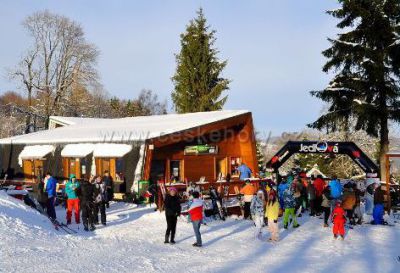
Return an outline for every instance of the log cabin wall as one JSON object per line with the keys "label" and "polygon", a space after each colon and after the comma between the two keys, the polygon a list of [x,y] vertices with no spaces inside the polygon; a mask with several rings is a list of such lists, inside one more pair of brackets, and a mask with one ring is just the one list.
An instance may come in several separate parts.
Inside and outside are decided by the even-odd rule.
{"label": "log cabin wall", "polygon": [[[240,159],[253,170],[254,173],[258,173],[258,168],[256,156],[256,148],[255,137],[251,114],[248,114],[199,128],[192,133],[186,132],[181,133],[194,138],[186,141],[176,134],[173,139],[182,141],[175,142],[165,145],[159,141],[154,141],[155,147],[152,156],[153,161],[164,161],[165,167],[165,177],[168,182],[171,176],[170,167],[171,162],[180,160],[182,169],[180,175],[180,180],[188,179],[190,181],[198,181],[203,175],[209,181],[215,181],[218,175],[217,168],[224,169],[227,173],[232,173],[233,169],[230,163],[232,159]],[[195,145],[199,144],[199,139],[202,144],[216,145],[218,148],[218,153],[214,155],[184,155],[184,150],[186,146]]]}

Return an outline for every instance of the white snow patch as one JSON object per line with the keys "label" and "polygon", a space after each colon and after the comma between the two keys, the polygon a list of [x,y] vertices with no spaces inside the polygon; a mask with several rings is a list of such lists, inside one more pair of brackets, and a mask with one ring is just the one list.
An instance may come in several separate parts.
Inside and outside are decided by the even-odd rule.
{"label": "white snow patch", "polygon": [[[53,231],[50,223],[43,217],[16,200],[0,193],[0,268],[1,272],[144,272],[267,272],[275,273],[282,272],[360,272],[364,273],[375,272],[398,272],[400,265],[396,258],[400,255],[398,244],[400,237],[400,227],[397,223],[395,227],[363,225],[349,230],[345,241],[333,240],[331,228],[323,228],[321,219],[304,216],[300,219],[301,226],[297,229],[281,230],[281,241],[273,244],[267,242],[268,236],[267,227],[263,231],[262,240],[254,239],[254,227],[253,222],[230,217],[227,221],[213,221],[201,227],[204,245],[201,249],[191,247],[194,240],[192,226],[183,219],[179,219],[176,238],[177,245],[164,245],[163,240],[166,226],[164,214],[149,207],[137,207],[131,204],[121,203],[112,203],[111,208],[107,210],[107,226],[98,228],[95,232],[84,232],[81,228],[76,235],[67,235]],[[65,216],[65,210],[60,208],[56,211],[60,222]],[[73,228],[78,229],[74,223]]]}

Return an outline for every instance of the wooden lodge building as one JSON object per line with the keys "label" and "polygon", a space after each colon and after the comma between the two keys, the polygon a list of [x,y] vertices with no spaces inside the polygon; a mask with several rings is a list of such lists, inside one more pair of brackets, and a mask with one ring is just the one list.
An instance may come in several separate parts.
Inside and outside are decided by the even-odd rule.
{"label": "wooden lodge building", "polygon": [[126,192],[140,180],[156,181],[162,178],[165,182],[178,181],[195,181],[204,180],[210,182],[224,179],[229,173],[234,180],[237,176],[236,168],[241,161],[249,166],[254,173],[258,173],[255,137],[251,112],[242,110],[221,111],[134,117],[114,119],[81,118],[69,117],[51,117],[49,129],[29,134],[0,139],[0,162],[2,177],[7,174],[8,179],[15,181],[34,182],[49,170],[60,181],[67,179],[70,174],[74,174],[80,179],[92,175],[102,175],[107,169],[116,182],[126,181]]}

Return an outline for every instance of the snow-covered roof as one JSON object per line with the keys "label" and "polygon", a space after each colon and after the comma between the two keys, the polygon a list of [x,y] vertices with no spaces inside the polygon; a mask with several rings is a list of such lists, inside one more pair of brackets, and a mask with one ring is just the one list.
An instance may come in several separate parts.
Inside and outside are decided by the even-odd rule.
{"label": "snow-covered roof", "polygon": [[95,145],[90,143],[84,143],[82,144],[69,144],[65,146],[61,152],[61,156],[64,157],[71,157],[78,158],[85,157],[91,153],[93,152]]}
{"label": "snow-covered roof", "polygon": [[132,149],[132,145],[125,144],[105,143],[100,143],[95,145],[93,153],[94,158],[95,157],[118,157],[116,158],[122,157],[126,154],[130,152]]}
{"label": "snow-covered roof", "polygon": [[247,110],[224,110],[222,111],[202,112],[182,114],[174,114],[147,116],[132,117],[116,119],[100,119],[64,118],[76,123],[70,125],[49,130],[41,131],[29,134],[0,139],[0,144],[41,144],[72,143],[121,142],[142,141],[194,128],[249,113]]}
{"label": "snow-covered roof", "polygon": [[85,124],[89,124],[98,121],[108,120],[110,119],[98,118],[92,118],[76,117],[72,117],[54,116],[50,116],[49,121],[51,122],[55,122],[55,123],[67,126],[70,125]]}
{"label": "snow-covered roof", "polygon": [[20,165],[22,164],[22,160],[27,160],[25,159],[31,160],[36,159],[40,159],[44,158],[47,154],[54,152],[55,148],[53,145],[35,145],[31,146],[25,146],[24,148],[19,155],[18,160]]}

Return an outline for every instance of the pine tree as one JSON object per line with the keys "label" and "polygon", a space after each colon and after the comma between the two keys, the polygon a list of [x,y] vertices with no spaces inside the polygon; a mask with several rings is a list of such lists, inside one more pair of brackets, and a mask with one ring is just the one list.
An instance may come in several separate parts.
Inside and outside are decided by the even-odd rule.
{"label": "pine tree", "polygon": [[264,150],[263,145],[264,144],[258,141],[256,143],[256,153],[258,168],[260,171],[264,169],[266,161],[265,160],[265,156],[263,150]]}
{"label": "pine tree", "polygon": [[201,8],[197,13],[198,17],[190,21],[185,33],[181,34],[181,51],[176,56],[177,67],[176,72],[172,79],[175,86],[172,94],[172,98],[176,112],[180,113],[221,110],[227,99],[227,95],[221,97],[223,92],[229,89],[229,80],[221,77],[221,73],[227,64],[227,61],[220,61],[217,56],[219,52],[214,46],[216,40],[215,35],[215,30],[210,30]]}
{"label": "pine tree", "polygon": [[339,0],[341,7],[336,10],[326,12],[341,21],[336,26],[346,32],[337,35],[337,39],[328,39],[332,46],[322,53],[328,60],[323,68],[323,72],[334,72],[335,74],[328,86],[324,90],[311,92],[312,95],[328,103],[329,107],[328,112],[324,114],[316,121],[308,126],[319,129],[326,128],[331,131],[339,130],[338,124],[348,124],[348,118],[355,119],[353,130],[365,130],[370,136],[379,137],[380,141],[380,148],[379,155],[381,179],[385,179],[385,155],[389,148],[389,121],[400,122],[400,88],[399,84],[400,76],[400,0]]}

